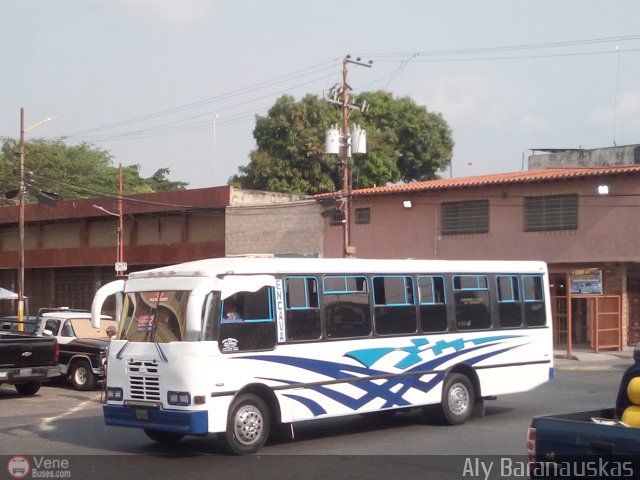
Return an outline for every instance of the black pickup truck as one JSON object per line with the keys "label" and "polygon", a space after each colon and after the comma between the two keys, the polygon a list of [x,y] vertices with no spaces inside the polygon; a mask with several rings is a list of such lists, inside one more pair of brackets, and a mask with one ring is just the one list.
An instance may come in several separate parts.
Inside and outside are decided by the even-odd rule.
{"label": "black pickup truck", "polygon": [[40,337],[28,332],[30,328],[28,324],[20,328],[19,322],[9,319],[0,319],[0,384],[6,383],[14,385],[19,394],[32,395],[39,390],[43,382],[59,375],[58,360],[59,350],[57,340],[53,338]]}
{"label": "black pickup truck", "polygon": [[640,423],[629,424],[624,410],[635,405],[628,393],[628,386],[633,379],[640,377],[640,343],[634,350],[635,364],[629,367],[622,377],[615,407],[566,414],[538,416],[533,419],[528,431],[527,446],[529,457],[530,477],[534,479],[569,478],[640,478]]}
{"label": "black pickup truck", "polygon": [[90,390],[97,387],[99,380],[103,379],[106,373],[105,368],[110,332],[116,333],[117,327],[117,322],[107,316],[102,316],[101,328],[92,328],[91,323],[91,317],[89,311],[64,308],[40,309],[37,317],[35,333],[44,337],[54,337],[58,342],[60,351],[58,366],[62,376],[70,381],[74,388],[78,390]]}

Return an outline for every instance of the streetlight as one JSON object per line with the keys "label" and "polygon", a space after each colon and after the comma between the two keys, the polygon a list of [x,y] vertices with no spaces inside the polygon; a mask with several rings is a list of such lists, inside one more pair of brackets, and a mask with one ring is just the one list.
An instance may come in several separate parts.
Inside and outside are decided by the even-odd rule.
{"label": "streetlight", "polygon": [[127,265],[124,259],[124,248],[123,235],[124,231],[123,216],[123,185],[122,164],[119,164],[119,184],[118,207],[118,213],[112,212],[101,206],[94,204],[91,206],[107,214],[118,218],[118,224],[116,228],[117,235],[116,240],[116,258],[115,269],[117,273],[117,276],[124,276],[124,273],[127,269]]}
{"label": "streetlight", "polygon": [[[25,183],[24,160],[25,154],[24,137],[26,133],[43,124],[55,118],[55,116],[46,118],[39,121],[25,129],[24,124],[24,107],[20,108],[20,151],[19,174],[19,186],[18,190],[19,210],[19,277],[18,281],[19,285],[18,298],[18,321],[23,322],[24,316],[24,285],[25,263],[24,259],[25,241],[24,237],[25,233]],[[22,326],[21,322],[19,325]]]}
{"label": "streetlight", "polygon": [[115,268],[118,276],[123,276],[126,269],[126,265],[123,261],[122,236],[122,229],[121,222],[122,218],[120,214],[112,212],[101,206],[94,204],[91,206],[107,214],[118,218],[119,222],[116,228],[116,259]]}

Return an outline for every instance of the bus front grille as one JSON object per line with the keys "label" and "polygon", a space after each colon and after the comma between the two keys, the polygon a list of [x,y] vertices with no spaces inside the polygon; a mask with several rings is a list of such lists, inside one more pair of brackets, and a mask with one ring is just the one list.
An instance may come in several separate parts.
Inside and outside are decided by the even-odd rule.
{"label": "bus front grille", "polygon": [[136,400],[157,401],[161,401],[160,389],[159,366],[155,361],[133,360],[129,360],[128,367],[131,399]]}
{"label": "bus front grille", "polygon": [[160,381],[159,377],[145,376],[130,376],[130,394],[132,399],[138,400],[159,401],[161,400],[160,389]]}

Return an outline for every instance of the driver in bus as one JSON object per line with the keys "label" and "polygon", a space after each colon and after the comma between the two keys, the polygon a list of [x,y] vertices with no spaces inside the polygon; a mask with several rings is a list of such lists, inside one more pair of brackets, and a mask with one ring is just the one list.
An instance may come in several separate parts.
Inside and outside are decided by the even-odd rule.
{"label": "driver in bus", "polygon": [[223,306],[224,310],[224,316],[223,314],[224,323],[239,323],[243,321],[241,314],[237,310],[235,302],[232,300],[225,301]]}

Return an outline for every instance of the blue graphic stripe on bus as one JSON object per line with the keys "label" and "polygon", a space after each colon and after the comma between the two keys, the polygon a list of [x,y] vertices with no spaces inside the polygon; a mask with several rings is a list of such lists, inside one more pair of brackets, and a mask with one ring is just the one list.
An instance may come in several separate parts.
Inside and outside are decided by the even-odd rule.
{"label": "blue graphic stripe on bus", "polygon": [[310,399],[298,395],[290,394],[285,394],[286,397],[290,398],[299,402],[305,406],[311,411],[314,416],[318,416],[327,413],[325,409],[320,405],[316,402]]}
{"label": "blue graphic stripe on bus", "polygon": [[[382,408],[409,406],[410,402],[403,397],[406,392],[413,389],[426,393],[443,380],[444,372],[437,373],[435,377],[426,382],[420,379],[422,372],[434,370],[442,364],[462,354],[484,348],[480,346],[469,348],[464,352],[454,352],[418,365],[407,371],[406,375],[373,381],[361,375],[365,374],[372,376],[385,374],[386,372],[354,366],[317,360],[288,357],[274,357],[266,356],[261,358],[251,357],[257,359],[287,364],[325,375],[334,379],[349,379],[351,385],[357,387],[362,391],[362,395],[357,397],[351,397],[335,390],[325,385],[318,385],[310,388],[313,390],[355,411],[378,398],[383,399],[385,403]],[[276,381],[287,384],[296,384],[294,382],[271,378]],[[353,371],[354,375],[348,373]],[[415,376],[410,374],[415,372]]]}
{"label": "blue graphic stripe on bus", "polygon": [[461,351],[465,349],[465,343],[471,343],[475,345],[479,345],[519,337],[514,335],[502,335],[466,340],[461,338],[451,341],[440,340],[431,346],[427,346],[429,342],[425,339],[412,339],[411,341],[414,345],[405,347],[395,348],[378,348],[358,350],[346,353],[345,355],[352,358],[367,367],[371,366],[389,353],[401,351],[407,353],[407,356],[396,364],[395,367],[404,370],[424,360],[419,354],[431,349],[434,355],[438,356],[442,354],[445,349],[452,348],[456,351]]}
{"label": "blue graphic stripe on bus", "polygon": [[[355,397],[338,391],[325,384],[309,388],[355,411],[376,399],[384,400],[383,408],[409,406],[410,402],[403,397],[411,389],[426,393],[444,380],[444,372],[435,372],[442,365],[459,356],[475,352],[481,353],[464,361],[472,365],[494,356],[519,347],[519,345],[511,345],[496,351],[484,351],[485,348],[499,344],[504,340],[519,336],[491,336],[467,341],[439,342],[430,347],[419,350],[429,343],[423,339],[412,339],[413,346],[397,348],[388,348],[372,349],[350,352],[344,355],[363,363],[363,367],[307,358],[264,355],[257,355],[243,358],[273,362],[293,366],[323,375],[335,380],[349,380],[349,383],[362,391],[362,395]],[[386,376],[389,372],[370,368],[361,359],[371,362],[375,358],[380,359],[390,352],[405,351],[409,356],[394,366],[407,362],[408,366],[402,375],[383,379],[377,378],[373,381],[370,377]],[[290,398],[304,404],[316,416],[327,412],[317,402],[297,395],[285,394]],[[438,357],[425,361],[417,354],[432,348],[434,354],[438,351]],[[264,378],[287,385],[296,385],[297,381],[273,378]],[[424,372],[433,372],[435,376],[427,381],[420,380]],[[443,350],[450,347],[455,351],[442,355]],[[464,349],[465,342],[475,345]]]}

